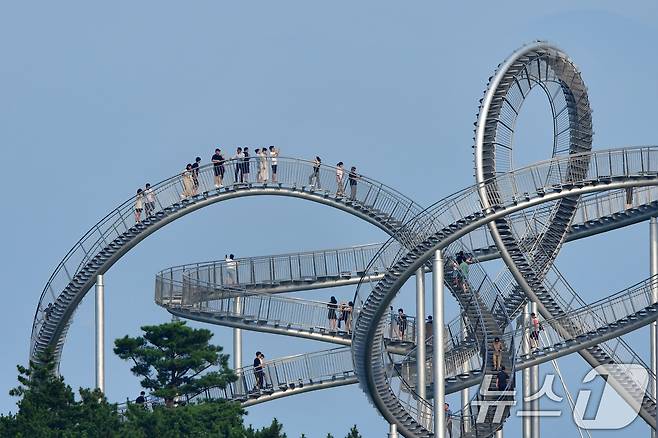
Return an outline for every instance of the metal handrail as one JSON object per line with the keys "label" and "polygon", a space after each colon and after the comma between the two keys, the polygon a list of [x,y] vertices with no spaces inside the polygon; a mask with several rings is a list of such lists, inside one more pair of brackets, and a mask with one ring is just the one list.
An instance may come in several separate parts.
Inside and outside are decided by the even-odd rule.
{"label": "metal handrail", "polygon": [[[337,186],[334,167],[324,165],[320,166],[317,180],[310,184],[308,177],[313,171],[313,163],[305,160],[283,157],[278,157],[277,181],[255,182],[253,171],[249,185],[313,192],[321,196],[334,196],[341,199],[344,205],[349,204],[354,209],[365,206],[381,215],[401,222],[421,211],[420,207],[411,200],[394,189],[358,174],[356,193],[352,196],[351,192]],[[146,227],[135,224],[134,215],[135,195],[114,209],[82,236],[57,266],[42,291],[34,318],[31,340],[32,352],[44,321],[43,314],[48,304],[54,304],[65,288],[89,263],[102,249],[124,237],[125,233],[133,230],[137,232]],[[155,197],[154,215],[159,215],[173,207],[192,203],[206,196],[205,192],[215,192],[213,164],[199,167],[198,174],[194,177],[188,172],[165,179],[151,188]],[[247,186],[235,180],[236,170],[244,169],[245,164],[243,160],[228,159],[224,165],[224,191]],[[344,183],[347,185],[347,174]],[[253,167],[253,159],[249,165]]]}
{"label": "metal handrail", "polygon": [[[440,239],[443,233],[450,234],[450,228],[459,229],[464,225],[498,209],[509,208],[521,202],[529,202],[546,194],[576,185],[585,185],[608,181],[620,177],[642,178],[647,176],[655,178],[658,170],[650,167],[649,155],[658,155],[658,148],[649,148],[625,149],[573,154],[566,157],[559,157],[507,173],[453,194],[429,207],[418,216],[405,223],[397,234],[384,245],[380,251],[386,251],[394,240],[402,244],[391,268],[406,256],[411,248],[421,247],[429,241],[434,244]],[[492,206],[486,209],[481,205],[480,192],[488,193],[488,199],[492,200]],[[616,164],[620,158],[626,164],[620,169]],[[364,299],[358,299],[361,282],[355,296],[355,303]],[[405,271],[404,266],[399,266],[398,271]],[[574,172],[574,167],[580,171]]]}
{"label": "metal handrail", "polygon": [[226,388],[209,388],[197,394],[191,395],[190,400],[201,398],[243,400],[255,393],[281,391],[300,386],[317,384],[329,380],[343,379],[354,375],[349,347],[340,347],[327,350],[290,356],[271,360],[265,359],[262,377],[264,385],[260,385],[257,371],[253,365],[240,368],[234,371],[238,378],[235,382],[228,384]]}

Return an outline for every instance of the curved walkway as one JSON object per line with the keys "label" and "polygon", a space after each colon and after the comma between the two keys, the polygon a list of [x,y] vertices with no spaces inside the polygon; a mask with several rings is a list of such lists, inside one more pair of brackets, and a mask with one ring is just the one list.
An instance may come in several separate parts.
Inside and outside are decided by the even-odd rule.
{"label": "curved walkway", "polygon": [[[413,436],[425,434],[420,424],[399,403],[394,394],[390,393],[388,384],[382,371],[384,367],[381,357],[382,336],[376,329],[384,311],[407,279],[419,268],[432,258],[435,250],[445,248],[460,237],[489,222],[523,209],[569,196],[628,187],[658,185],[658,160],[648,161],[649,156],[658,154],[658,148],[629,149],[604,151],[588,154],[578,154],[547,161],[499,176],[490,182],[464,190],[437,203],[405,226],[405,231],[396,236],[400,241],[406,240],[404,247],[414,247],[412,251],[401,250],[392,266],[366,300],[356,324],[353,348],[357,374],[378,408],[388,420],[403,426],[403,433]],[[480,203],[479,192],[490,188],[498,193],[497,203],[483,210]],[[587,165],[578,176],[566,171],[573,162]],[[623,162],[629,164],[611,166]]]}

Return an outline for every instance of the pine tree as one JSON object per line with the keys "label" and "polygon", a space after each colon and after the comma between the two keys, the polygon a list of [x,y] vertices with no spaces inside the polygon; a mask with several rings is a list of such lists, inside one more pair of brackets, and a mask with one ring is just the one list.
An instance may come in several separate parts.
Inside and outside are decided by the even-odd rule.
{"label": "pine tree", "polygon": [[[134,338],[128,336],[115,340],[114,351],[120,358],[134,362],[131,371],[136,375],[142,377],[141,384],[144,388],[151,390],[153,395],[164,398],[169,405],[177,395],[193,395],[207,388],[216,387],[222,389],[237,378],[228,366],[228,355],[222,354],[222,347],[208,343],[213,335],[208,329],[193,329],[186,326],[185,322],[172,322],[159,325],[141,327],[145,335]],[[212,366],[219,366],[219,371],[205,372]]]}
{"label": "pine tree", "polygon": [[350,430],[350,431],[346,437],[347,438],[363,438],[360,434],[358,430],[356,425],[354,425]]}

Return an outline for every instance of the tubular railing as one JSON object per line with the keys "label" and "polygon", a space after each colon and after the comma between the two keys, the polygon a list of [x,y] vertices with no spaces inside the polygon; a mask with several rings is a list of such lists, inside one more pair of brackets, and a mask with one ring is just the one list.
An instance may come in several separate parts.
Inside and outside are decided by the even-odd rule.
{"label": "tubular railing", "polygon": [[[651,289],[658,286],[658,276],[654,276],[603,299],[574,310],[558,317],[541,321],[543,339],[546,343],[545,348],[584,336],[596,333],[600,330],[647,309],[654,304],[651,295]],[[531,334],[536,330],[532,325],[522,326],[514,331],[514,338],[519,346],[530,344]],[[569,336],[564,335],[565,329],[569,332]],[[504,337],[509,340],[509,333]]]}
{"label": "tubular railing", "polygon": [[[339,332],[350,333],[354,316],[348,307],[344,307],[346,301],[336,304],[335,313],[338,319],[336,327],[332,327],[329,318],[329,303],[244,290],[239,288],[223,289],[217,293],[212,292],[214,285],[197,280],[187,278],[185,272],[180,270],[166,270],[156,276],[156,303],[166,308],[190,311],[201,311],[215,314],[220,317],[235,317],[251,322],[268,323],[294,330],[304,330],[324,332]],[[411,344],[416,343],[416,317],[405,314],[405,323],[401,322],[397,313],[393,308],[383,327],[386,340]],[[457,336],[460,322],[458,317],[445,326],[446,333],[452,334],[446,343],[446,349],[457,348],[461,342]],[[340,318],[347,312],[347,320]],[[167,278],[168,274],[177,278]]]}
{"label": "tubular railing", "polygon": [[[277,181],[257,182],[256,177],[256,158],[247,163],[241,160],[227,160],[224,165],[224,187],[218,191],[230,191],[247,186],[277,188],[314,193],[320,196],[332,197],[337,202],[358,210],[364,207],[374,214],[376,219],[395,227],[393,220],[401,223],[420,212],[420,207],[408,198],[391,188],[361,175],[357,175],[354,186],[349,186],[347,175],[339,185],[334,167],[320,166],[316,173],[312,162],[290,158],[278,157]],[[148,226],[149,217],[142,217],[143,224],[136,224],[135,209],[136,195],[113,210],[83,235],[57,266],[42,291],[34,319],[31,340],[32,351],[45,321],[44,312],[48,304],[54,304],[62,292],[100,251],[119,239],[121,244],[125,243],[125,234],[130,231],[138,232]],[[152,186],[153,208],[149,207],[147,216],[159,218],[175,207],[193,203],[219,190],[215,187],[213,164],[199,167],[198,174],[188,172],[172,177]],[[56,309],[55,317],[60,318],[63,313],[61,309]],[[308,181],[311,174],[318,176]],[[240,182],[241,175],[247,182]],[[243,172],[247,168],[251,169],[249,173]]]}
{"label": "tubular railing", "polygon": [[[315,280],[325,278],[346,278],[359,276],[364,273],[367,265],[381,247],[380,243],[344,248],[323,250],[258,257],[237,258],[232,266],[225,261],[212,261],[175,266],[162,271],[158,275],[171,277],[175,275],[173,271],[185,272],[188,277],[203,282],[211,283],[215,288],[226,286],[230,287],[239,286],[249,287],[275,285],[283,283]],[[378,266],[373,271],[384,272],[390,262],[385,253],[378,256]]]}
{"label": "tubular railing", "polygon": [[236,400],[244,401],[248,398],[257,394],[288,390],[329,381],[333,381],[355,376],[349,347],[340,347],[332,349],[311,353],[290,356],[285,358],[270,360],[266,358],[263,370],[263,386],[259,385],[257,373],[253,366],[249,366],[235,370],[238,379],[230,384],[225,389],[215,388],[210,388],[189,398],[191,399],[206,398]]}
{"label": "tubular railing", "polygon": [[[614,150],[570,155],[549,160],[504,174],[478,185],[465,189],[438,202],[405,224],[396,235],[385,244],[380,251],[385,253],[394,240],[402,244],[391,267],[407,256],[411,248],[421,247],[429,242],[437,243],[465,225],[495,211],[576,186],[609,182],[618,178],[639,178],[648,177],[655,178],[658,170],[658,147]],[[481,203],[480,193],[490,201],[490,207],[485,210]],[[401,272],[405,267],[398,267]],[[355,298],[355,302],[363,301]]]}
{"label": "tubular railing", "polygon": [[[658,171],[658,147],[643,147],[645,148],[612,150],[559,157],[501,175],[493,180],[463,190],[436,203],[405,224],[397,235],[381,247],[380,253],[388,253],[391,245],[403,244],[394,258],[394,263],[404,257],[410,249],[423,243],[431,237],[439,235],[449,235],[452,229],[458,229],[460,225],[484,216],[485,212],[482,207],[478,191],[483,191],[489,194],[489,198],[498,201],[489,210],[495,210],[515,205],[521,201],[542,197],[546,194],[576,185],[600,183],[620,178],[639,178],[648,177],[655,178]],[[578,179],[570,170],[570,163],[587,163],[586,167]]]}

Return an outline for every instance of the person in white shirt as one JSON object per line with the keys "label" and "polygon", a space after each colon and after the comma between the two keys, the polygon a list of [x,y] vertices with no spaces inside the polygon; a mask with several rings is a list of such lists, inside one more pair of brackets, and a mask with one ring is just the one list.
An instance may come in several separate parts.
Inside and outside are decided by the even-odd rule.
{"label": "person in white shirt", "polygon": [[344,191],[345,187],[344,180],[344,164],[342,161],[337,163],[336,174],[337,191],[336,194],[338,196],[344,196]]}
{"label": "person in white shirt", "polygon": [[135,200],[135,222],[137,223],[141,223],[141,214],[143,210],[143,192],[141,188],[136,191],[137,192]]}
{"label": "person in white shirt", "polygon": [[256,154],[258,158],[258,164],[257,181],[261,183],[266,183],[269,178],[268,172],[266,147],[261,149],[256,149]]}
{"label": "person in white shirt", "polygon": [[272,145],[273,146],[269,146],[272,174],[272,182],[275,183],[277,182],[277,171],[278,163],[279,149]]}
{"label": "person in white shirt", "polygon": [[241,147],[238,147],[236,151],[236,155],[233,156],[233,163],[235,170],[235,183],[242,182],[244,177],[243,174],[243,167],[244,155]]}
{"label": "person in white shirt", "polygon": [[145,217],[147,218],[151,216],[155,211],[155,207],[156,197],[149,183],[148,182],[145,186],[144,194],[145,198]]}
{"label": "person in white shirt", "polygon": [[237,276],[237,268],[238,262],[234,260],[234,254],[229,254],[231,255],[225,256],[226,269],[228,276],[229,281],[228,284],[236,284]]}

